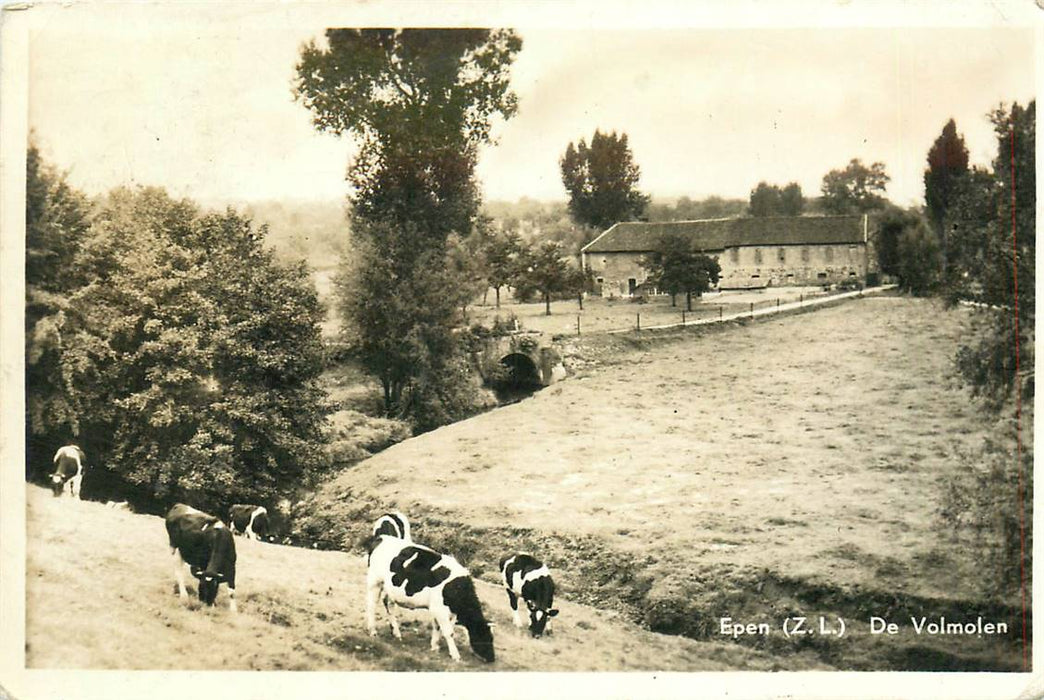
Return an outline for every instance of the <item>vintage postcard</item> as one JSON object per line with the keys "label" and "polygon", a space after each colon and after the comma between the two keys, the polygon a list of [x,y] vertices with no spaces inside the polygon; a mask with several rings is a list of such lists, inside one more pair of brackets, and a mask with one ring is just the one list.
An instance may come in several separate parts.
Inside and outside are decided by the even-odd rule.
{"label": "vintage postcard", "polygon": [[253,698],[372,695],[678,697],[1024,697],[1043,693],[1033,642],[1036,115],[1042,11],[1030,2],[930,4],[716,3],[132,3],[6,4],[0,24],[3,314],[2,698],[178,696],[192,691]]}

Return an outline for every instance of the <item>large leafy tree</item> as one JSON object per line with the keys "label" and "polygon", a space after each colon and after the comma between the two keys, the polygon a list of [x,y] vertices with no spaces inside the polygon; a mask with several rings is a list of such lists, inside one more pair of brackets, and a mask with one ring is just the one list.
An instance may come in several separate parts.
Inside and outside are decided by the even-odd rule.
{"label": "large leafy tree", "polygon": [[896,249],[898,273],[902,287],[916,295],[923,296],[933,291],[938,281],[940,251],[938,242],[922,220],[915,220],[902,228],[896,243]]}
{"label": "large leafy tree", "polygon": [[[510,118],[516,111],[516,98],[509,88],[509,70],[522,41],[510,30],[461,29],[447,30],[329,29],[323,42],[311,42],[302,49],[294,90],[297,97],[312,113],[316,129],[354,138],[359,150],[348,170],[354,245],[342,270],[357,279],[341,281],[342,293],[354,296],[340,300],[347,339],[383,387],[386,412],[417,420],[430,409],[420,397],[436,400],[448,393],[433,384],[452,376],[459,354],[453,334],[456,304],[442,303],[455,280],[446,274],[446,242],[451,233],[467,238],[475,225],[480,199],[473,175],[479,147],[488,142],[494,117]],[[397,314],[396,318],[378,319],[373,312],[380,308]]]}
{"label": "large leafy tree", "polygon": [[484,241],[483,256],[485,262],[486,280],[489,286],[494,289],[496,309],[500,309],[500,290],[511,283],[515,275],[518,265],[518,258],[523,247],[518,234],[512,231],[493,233]]}
{"label": "large leafy tree", "polygon": [[795,182],[791,182],[781,190],[780,203],[780,214],[787,216],[796,216],[801,214],[804,209],[805,203],[804,197],[800,186]]}
{"label": "large leafy tree", "polygon": [[43,161],[37,146],[31,143],[27,152],[26,190],[25,341],[26,364],[25,371],[26,385],[31,388],[26,397],[27,474],[34,464],[47,466],[55,445],[73,439],[77,425],[76,413],[68,398],[60,369],[60,363],[64,342],[63,333],[68,307],[67,296],[84,283],[84,275],[75,262],[89,226],[90,205],[86,197],[68,184],[65,175]]}
{"label": "large leafy tree", "polygon": [[[1036,206],[1035,143],[1035,100],[1026,105],[1000,106],[989,115],[997,138],[992,171],[975,167],[959,180],[942,221],[949,239],[951,299],[971,299],[981,303],[973,328],[957,355],[957,367],[970,388],[998,418],[996,435],[963,462],[946,494],[942,513],[948,530],[955,526],[973,534],[968,543],[991,593],[1009,599],[1021,589],[1024,597],[1032,566],[1033,536],[1033,442],[1017,434],[1032,422],[1034,386],[1033,373],[1035,326],[1035,230]],[[1021,405],[1022,413],[1015,412],[1013,404]]]}
{"label": "large leafy tree", "polygon": [[955,121],[950,119],[930,149],[927,156],[928,167],[924,173],[925,199],[928,215],[941,247],[942,272],[944,279],[948,276],[948,238],[944,223],[945,216],[955,198],[959,183],[968,171],[969,155],[963,136],[957,133]]}
{"label": "large leafy tree", "polygon": [[790,183],[784,188],[761,181],[750,194],[749,201],[749,211],[751,216],[759,217],[774,216],[795,216],[800,214],[804,207],[804,200],[800,186],[796,183]]}
{"label": "large leafy tree", "polygon": [[516,278],[516,287],[539,291],[545,304],[545,315],[551,315],[550,303],[552,296],[560,292],[571,291],[576,282],[573,276],[571,267],[564,255],[564,251],[560,243],[553,241],[545,241],[531,248],[525,248],[519,256]]}
{"label": "large leafy tree", "polygon": [[171,200],[161,189],[121,190],[109,194],[77,259],[88,281],[69,297],[59,372],[77,417],[72,431],[95,459],[94,483],[112,479],[162,503],[180,499],[213,509],[234,500],[269,502],[321,467],[319,447],[324,405],[317,379],[321,370],[320,307],[306,267],[280,265],[261,244],[265,232],[233,213],[201,215],[191,202]]}
{"label": "large leafy tree", "polygon": [[822,193],[822,206],[830,214],[856,214],[865,213],[881,208],[886,202],[884,195],[887,183],[890,179],[883,163],[876,162],[868,167],[858,159],[852,159],[845,168],[833,170],[824,176],[821,189]]}
{"label": "large leafy tree", "polygon": [[637,220],[643,216],[651,198],[637,190],[640,172],[629,147],[626,132],[617,135],[615,131],[607,134],[596,129],[589,146],[582,138],[576,145],[569,143],[560,161],[562,180],[569,197],[569,211],[577,223],[603,230],[618,222]]}
{"label": "large leafy tree", "polygon": [[692,310],[691,300],[693,293],[698,297],[718,283],[721,269],[717,260],[695,249],[686,237],[668,234],[660,237],[653,250],[642,259],[642,264],[648,272],[650,281],[659,289],[672,295],[672,306],[676,305],[676,294],[685,293],[687,309]]}
{"label": "large leafy tree", "polygon": [[[982,319],[979,341],[963,347],[959,355],[959,366],[975,392],[987,398],[991,405],[999,406],[1019,382],[1016,373],[1016,365],[1025,372],[1032,368],[1032,353],[1035,325],[1035,123],[1035,105],[1035,100],[1026,106],[999,107],[990,114],[997,137],[997,150],[991,173],[975,167],[959,182],[944,221],[950,240],[951,268],[951,297],[977,300],[990,308]],[[1032,381],[1021,382],[1022,390],[1028,394],[1032,392]]]}
{"label": "large leafy tree", "polygon": [[[872,235],[873,252],[876,256],[879,269],[883,274],[899,277],[903,274],[902,265],[910,267],[935,265],[938,261],[934,256],[927,259],[907,261],[902,259],[899,245],[900,239],[905,232],[923,224],[923,215],[918,211],[902,209],[893,205],[888,205],[877,218],[877,226]],[[933,279],[936,272],[933,268],[923,274]]]}

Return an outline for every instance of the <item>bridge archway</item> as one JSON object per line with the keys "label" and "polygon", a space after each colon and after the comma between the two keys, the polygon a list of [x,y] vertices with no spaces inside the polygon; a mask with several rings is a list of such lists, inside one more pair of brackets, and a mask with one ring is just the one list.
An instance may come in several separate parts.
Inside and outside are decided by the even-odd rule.
{"label": "bridge archway", "polygon": [[540,372],[533,360],[526,354],[515,352],[502,357],[499,363],[508,371],[500,383],[513,388],[534,390],[542,386]]}

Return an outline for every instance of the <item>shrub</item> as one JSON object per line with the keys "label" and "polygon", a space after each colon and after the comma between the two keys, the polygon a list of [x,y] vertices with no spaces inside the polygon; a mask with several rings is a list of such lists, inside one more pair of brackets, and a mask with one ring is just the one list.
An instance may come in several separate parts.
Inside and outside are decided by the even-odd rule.
{"label": "shrub", "polygon": [[938,241],[923,222],[906,230],[900,235],[898,243],[899,257],[899,272],[902,287],[913,294],[919,296],[930,294],[936,287],[940,270],[940,253]]}
{"label": "shrub", "polygon": [[1030,440],[1024,440],[1021,461],[1016,458],[1015,422],[1011,418],[1000,421],[1000,436],[986,440],[978,450],[960,456],[957,469],[946,484],[939,513],[943,528],[968,541],[973,559],[979,563],[985,594],[997,597],[1011,596],[1020,589],[1023,574],[1028,578],[1032,569],[1032,516],[1033,460]]}

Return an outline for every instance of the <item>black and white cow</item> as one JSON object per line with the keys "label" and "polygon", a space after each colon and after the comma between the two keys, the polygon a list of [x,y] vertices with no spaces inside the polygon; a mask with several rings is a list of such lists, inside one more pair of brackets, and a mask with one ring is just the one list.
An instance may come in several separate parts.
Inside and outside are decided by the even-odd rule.
{"label": "black and white cow", "polygon": [[455,622],[467,629],[471,650],[487,663],[495,660],[491,624],[485,619],[469,571],[452,557],[396,537],[377,535],[367,540],[368,558],[366,614],[370,636],[377,636],[375,612],[378,599],[382,600],[389,616],[394,636],[401,640],[401,634],[394,610],[395,605],[428,609],[432,617],[431,650],[438,651],[440,631],[446,642],[450,656],[459,663],[461,658],[453,638]]}
{"label": "black and white cow", "polygon": [[500,563],[500,569],[513,613],[514,624],[518,627],[524,626],[518,611],[518,599],[522,598],[529,611],[529,629],[532,636],[539,638],[546,631],[550,633],[550,618],[558,615],[558,610],[553,608],[554,583],[546,565],[528,554],[518,553],[503,558]]}
{"label": "black and white cow", "polygon": [[235,613],[237,609],[235,595],[235,573],[236,555],[233,535],[220,519],[183,504],[175,504],[167,514],[165,522],[173,558],[174,574],[179,594],[182,599],[188,598],[184,578],[184,567],[187,563],[191,572],[199,581],[198,594],[200,601],[207,605],[214,605],[220,583],[227,583],[229,594],[229,609]]}
{"label": "black and white cow", "polygon": [[270,541],[275,539],[269,535],[269,519],[267,509],[262,506],[247,504],[233,504],[229,512],[229,523],[234,534],[243,533],[249,538],[259,541],[263,539]]}
{"label": "black and white cow", "polygon": [[80,490],[86,463],[86,456],[82,449],[75,445],[67,445],[58,449],[53,458],[54,471],[50,476],[51,487],[55,497],[61,496],[68,484],[71,497],[80,498]]}
{"label": "black and white cow", "polygon": [[409,522],[405,515],[397,511],[382,514],[376,521],[373,526],[373,535],[386,535],[407,541],[411,541]]}

